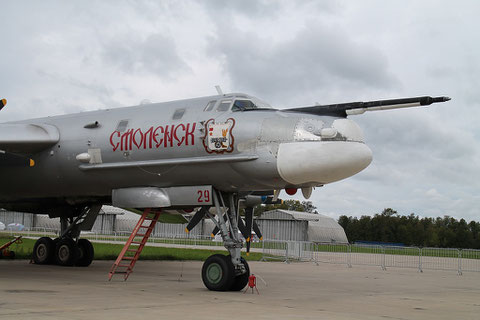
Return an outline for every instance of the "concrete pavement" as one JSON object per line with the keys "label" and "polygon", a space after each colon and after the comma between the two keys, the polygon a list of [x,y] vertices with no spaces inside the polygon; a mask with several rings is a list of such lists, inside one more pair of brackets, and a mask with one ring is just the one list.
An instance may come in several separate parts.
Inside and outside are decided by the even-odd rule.
{"label": "concrete pavement", "polygon": [[10,261],[0,260],[0,319],[211,319],[419,319],[480,319],[480,273],[466,273],[458,277],[454,272],[428,271],[421,273],[411,269],[390,269],[383,271],[377,267],[358,267],[348,268],[342,265],[321,264],[317,266],[310,263],[250,262],[251,271],[266,281],[267,286],[259,279],[257,284],[261,295],[238,292],[211,292],[204,288],[200,274],[202,262],[139,261],[127,282],[123,282],[119,276],[111,282],[107,282],[107,274],[113,261],[95,261],[89,268],[69,268],[54,266],[29,265],[25,260]]}

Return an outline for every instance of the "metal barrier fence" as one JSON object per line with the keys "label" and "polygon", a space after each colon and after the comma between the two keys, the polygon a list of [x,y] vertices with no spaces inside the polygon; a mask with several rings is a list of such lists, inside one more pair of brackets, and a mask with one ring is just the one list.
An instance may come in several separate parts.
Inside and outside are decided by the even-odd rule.
{"label": "metal barrier fence", "polygon": [[25,237],[40,237],[47,236],[54,237],[58,236],[58,231],[54,229],[50,229],[41,227],[31,227],[33,228],[29,228],[22,231],[14,230],[7,230],[0,231],[0,235],[1,234],[12,236],[17,235],[21,235]]}
{"label": "metal barrier fence", "polygon": [[479,271],[480,269],[480,250],[476,250],[466,249],[461,251],[462,257],[460,261],[460,267],[459,265],[460,274],[464,271]]}
{"label": "metal barrier fence", "polygon": [[[260,242],[251,243],[252,252],[262,252],[262,260],[277,260],[286,262],[295,261],[307,261],[315,263],[343,264],[349,267],[356,265],[380,266],[384,270],[389,267],[398,268],[408,268],[417,269],[420,273],[424,270],[439,270],[456,271],[460,275],[464,272],[480,272],[480,250],[443,248],[430,248],[370,245],[359,245],[294,241],[265,240]],[[198,247],[214,247],[223,248],[223,242],[207,237],[199,235],[173,234],[153,234],[148,241],[150,243],[181,246]],[[82,232],[82,238],[98,241],[113,242],[126,242],[132,231],[116,231],[109,234],[101,234],[93,232]],[[30,228],[30,230],[20,231],[0,230],[0,235],[21,235],[25,237],[37,238],[45,236],[58,237],[58,231],[53,229],[39,228]]]}
{"label": "metal barrier fence", "polygon": [[367,245],[336,244],[328,243],[317,243],[293,241],[265,241],[265,246],[263,252],[263,259],[274,259],[288,262],[293,261],[310,261],[316,263],[344,264],[351,268],[354,265],[361,265],[378,266],[385,270],[387,267],[398,268],[410,268],[417,269],[420,273],[427,269],[432,270],[439,270],[456,271],[460,275],[464,272],[480,272],[480,250],[466,249],[405,247],[393,246]]}
{"label": "metal barrier fence", "polygon": [[350,267],[351,263],[350,247],[342,244],[321,244],[317,243],[313,245],[313,260],[316,264],[320,263],[341,264],[345,264]]}
{"label": "metal barrier fence", "polygon": [[409,247],[389,246],[383,248],[384,252],[384,263],[383,267],[410,268],[420,268],[421,264],[421,249],[417,247]]}
{"label": "metal barrier fence", "polygon": [[289,253],[288,246],[286,241],[279,241],[264,240],[262,243],[262,261],[273,260],[280,260],[288,263],[288,259]]}
{"label": "metal barrier fence", "polygon": [[440,270],[456,270],[460,274],[462,273],[461,268],[461,259],[462,257],[461,250],[455,249],[433,248],[422,248],[421,253],[421,270],[425,269]]}

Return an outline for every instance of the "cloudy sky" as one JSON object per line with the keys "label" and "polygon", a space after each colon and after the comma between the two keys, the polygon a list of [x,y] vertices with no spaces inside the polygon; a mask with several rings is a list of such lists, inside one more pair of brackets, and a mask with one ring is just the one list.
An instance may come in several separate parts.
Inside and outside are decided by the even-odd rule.
{"label": "cloudy sky", "polygon": [[227,1],[178,1],[1,1],[0,38],[0,96],[8,98],[8,105],[1,113],[0,121],[5,121],[138,104],[143,98],[156,102],[215,94],[214,85],[220,84],[225,92],[246,92],[262,98],[279,108],[305,105],[427,95],[448,95],[453,101],[425,108],[374,112],[352,117],[364,130],[367,142],[375,156],[369,168],[352,178],[316,189],[311,199],[321,213],[337,217],[342,214],[358,216],[377,213],[390,206],[400,213],[434,217],[446,215],[480,221],[480,37],[480,1]]}

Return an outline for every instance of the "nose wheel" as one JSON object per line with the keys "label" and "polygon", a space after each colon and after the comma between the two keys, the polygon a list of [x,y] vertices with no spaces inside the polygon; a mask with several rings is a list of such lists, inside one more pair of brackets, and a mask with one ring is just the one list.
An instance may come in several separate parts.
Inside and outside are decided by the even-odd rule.
{"label": "nose wheel", "polygon": [[233,283],[234,277],[234,271],[233,264],[229,263],[227,255],[216,254],[211,256],[207,259],[203,265],[202,270],[202,279],[204,284],[209,290],[216,291],[228,291]]}
{"label": "nose wheel", "polygon": [[204,263],[202,269],[202,279],[204,284],[209,290],[216,291],[240,291],[247,285],[250,274],[248,265],[245,259],[241,258],[244,268],[244,273],[235,268],[231,260],[231,256],[228,256],[220,254],[216,254],[209,257]]}

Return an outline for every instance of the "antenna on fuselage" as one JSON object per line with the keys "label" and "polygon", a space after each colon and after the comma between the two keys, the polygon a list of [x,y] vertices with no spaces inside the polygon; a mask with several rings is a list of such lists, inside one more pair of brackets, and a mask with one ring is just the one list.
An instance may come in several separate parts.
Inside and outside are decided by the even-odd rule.
{"label": "antenna on fuselage", "polygon": [[218,94],[220,95],[224,95],[224,94],[220,86],[221,85],[216,85],[215,88],[216,89]]}

